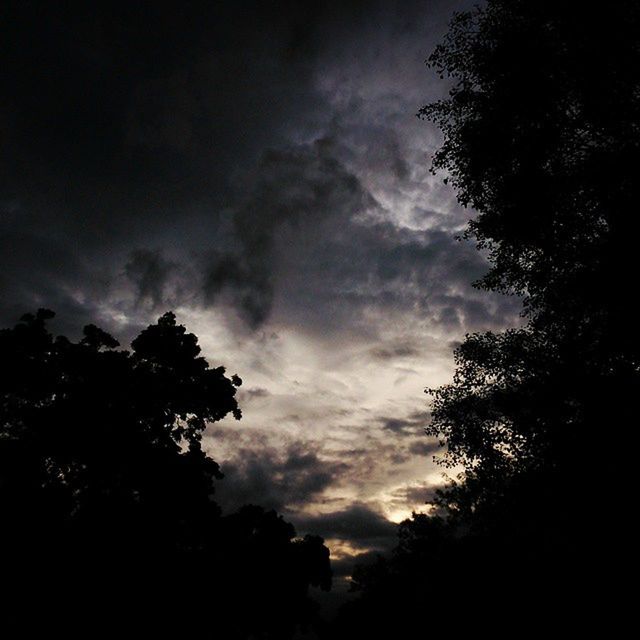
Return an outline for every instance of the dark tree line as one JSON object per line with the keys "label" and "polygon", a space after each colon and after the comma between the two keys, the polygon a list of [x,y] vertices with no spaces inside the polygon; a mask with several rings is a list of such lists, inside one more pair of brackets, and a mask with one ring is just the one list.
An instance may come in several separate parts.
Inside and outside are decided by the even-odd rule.
{"label": "dark tree line", "polygon": [[455,16],[448,34],[429,59],[430,66],[453,83],[447,99],[423,107],[418,115],[440,125],[445,139],[432,164],[457,190],[459,202],[476,210],[465,235],[488,253],[491,267],[477,287],[523,297],[524,326],[505,331],[469,335],[455,353],[457,369],[452,383],[433,390],[432,419],[426,431],[447,445],[444,466],[462,465],[465,474],[437,496],[434,516],[417,515],[400,526],[398,546],[391,559],[357,569],[353,586],[363,596],[344,610],[340,627],[346,636],[358,628],[413,632],[429,628],[415,613],[425,611],[433,628],[491,630],[495,633],[521,635],[526,625],[566,631],[606,624],[612,634],[625,600],[615,585],[628,551],[623,545],[631,498],[631,446],[635,398],[640,388],[640,356],[633,308],[637,266],[640,141],[640,8],[636,2],[619,1],[604,7],[586,3],[518,0],[489,0],[484,6]]}
{"label": "dark tree line", "polygon": [[174,628],[190,637],[285,638],[314,621],[315,608],[307,593],[310,585],[330,588],[329,552],[319,537],[296,538],[295,529],[276,514],[251,505],[224,516],[214,499],[215,481],[223,478],[218,466],[203,450],[201,440],[205,426],[230,414],[239,419],[241,415],[234,395],[242,380],[226,376],[224,367],[211,368],[201,354],[196,338],[167,313],[133,340],[130,351],[119,349],[118,341],[94,325],[87,326],[79,343],[50,333],[46,324],[55,314],[42,310],[25,316],[14,328],[0,331],[0,548],[2,552],[3,624],[10,613],[38,610],[38,616],[27,615],[23,622],[41,622],[50,634],[62,631],[90,637],[100,631],[162,633]]}

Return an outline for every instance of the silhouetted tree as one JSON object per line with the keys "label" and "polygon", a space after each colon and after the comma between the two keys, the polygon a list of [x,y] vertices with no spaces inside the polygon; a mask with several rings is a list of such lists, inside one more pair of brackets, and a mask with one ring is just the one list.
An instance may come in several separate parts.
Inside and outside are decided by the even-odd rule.
{"label": "silhouetted tree", "polygon": [[[318,537],[296,538],[294,528],[275,514],[252,506],[225,517],[213,499],[215,480],[223,477],[217,464],[202,450],[201,439],[206,426],[227,416],[242,417],[234,395],[241,381],[237,376],[226,377],[224,367],[210,368],[195,338],[167,312],[132,341],[132,351],[118,349],[118,341],[94,325],[87,326],[79,343],[51,335],[46,324],[55,314],[43,309],[27,315],[13,328],[0,331],[0,496],[1,540],[5,583],[21,603],[59,614],[72,606],[76,614],[59,620],[68,629],[95,618],[90,624],[138,623],[159,632],[176,623],[184,632],[210,637],[218,632],[229,638],[263,637],[290,638],[298,625],[312,622],[314,610],[308,595],[309,585],[330,588],[329,552]],[[180,598],[186,607],[202,609],[202,617],[181,615]]]}
{"label": "silhouetted tree", "polygon": [[[527,325],[519,330],[470,336],[456,352],[457,372],[453,383],[435,391],[433,421],[427,431],[447,440],[447,462],[464,465],[467,471],[467,512],[494,493],[500,501],[507,479],[527,472],[557,475],[553,493],[568,493],[577,511],[586,507],[580,487],[595,465],[594,449],[622,429],[629,419],[629,397],[639,385],[640,354],[629,309],[629,283],[636,270],[633,245],[638,237],[636,168],[640,160],[640,11],[636,2],[616,2],[605,11],[575,3],[490,0],[484,8],[455,16],[448,36],[429,59],[435,70],[454,79],[449,99],[424,107],[419,114],[438,123],[446,136],[433,166],[448,172],[461,202],[477,210],[466,234],[489,252],[492,267],[478,286],[523,297]],[[611,473],[619,463],[599,460],[597,465]],[[587,500],[605,497],[596,489]]]}
{"label": "silhouetted tree", "polygon": [[318,536],[309,535],[296,540],[294,527],[272,511],[266,512],[260,507],[249,505],[224,518],[221,539],[223,553],[214,552],[212,571],[219,570],[227,577],[223,598],[226,603],[226,617],[232,611],[232,619],[225,627],[235,629],[240,637],[284,639],[292,637],[298,625],[305,629],[316,620],[317,606],[307,595],[309,585],[329,591],[331,584],[331,573],[329,567],[329,551]]}
{"label": "silhouetted tree", "polygon": [[[460,480],[438,494],[434,516],[417,515],[400,526],[400,544],[390,559],[355,572],[355,586],[364,596],[343,612],[343,629],[375,623],[413,634],[423,626],[410,618],[412,608],[437,599],[434,615],[442,625],[491,626],[503,633],[515,617],[528,623],[590,625],[603,618],[615,624],[615,592],[611,587],[619,534],[608,518],[596,513],[604,504],[610,513],[624,514],[629,500],[624,449],[633,412],[632,401],[640,386],[640,359],[628,287],[637,274],[634,245],[639,237],[636,211],[639,192],[636,174],[640,159],[640,7],[624,0],[603,8],[586,3],[490,0],[482,6],[455,16],[447,36],[428,61],[452,85],[448,98],[421,108],[419,115],[439,124],[445,137],[432,166],[447,173],[461,203],[477,212],[465,235],[487,252],[492,267],[476,286],[523,297],[525,325],[519,329],[470,335],[455,352],[457,369],[452,384],[428,391],[434,395],[432,421],[425,431],[448,445],[443,464],[465,468]],[[391,617],[381,615],[385,601],[393,603]]]}
{"label": "silhouetted tree", "polygon": [[525,309],[533,315],[561,307],[564,321],[574,303],[582,311],[620,310],[620,302],[612,293],[630,261],[619,249],[633,247],[629,232],[637,194],[634,169],[638,159],[638,58],[638,3],[624,0],[613,4],[604,11],[575,2],[489,1],[484,8],[456,15],[445,40],[430,57],[431,67],[454,82],[448,99],[425,106],[419,114],[437,123],[444,132],[444,143],[435,156],[434,169],[447,171],[461,202],[477,211],[466,234],[488,250],[493,267],[480,282],[482,287],[525,295]]}
{"label": "silhouetted tree", "polygon": [[[191,527],[193,517],[215,519],[220,515],[212,498],[214,478],[220,477],[219,466],[203,453],[200,438],[206,425],[230,413],[241,418],[234,393],[241,380],[224,376],[224,368],[211,369],[199,353],[196,337],[175,322],[173,314],[167,313],[132,342],[132,351],[117,350],[118,342],[94,325],[87,326],[79,343],[49,334],[45,322],[54,315],[42,309],[35,315],[25,315],[16,327],[0,332],[2,411],[0,448],[2,459],[4,534],[14,537],[12,544],[36,548],[67,543],[72,535],[75,551],[80,543],[87,553],[133,551],[145,554],[157,549],[198,549],[204,529]],[[38,529],[46,525],[48,537],[42,541]],[[30,539],[35,532],[39,543]]]}

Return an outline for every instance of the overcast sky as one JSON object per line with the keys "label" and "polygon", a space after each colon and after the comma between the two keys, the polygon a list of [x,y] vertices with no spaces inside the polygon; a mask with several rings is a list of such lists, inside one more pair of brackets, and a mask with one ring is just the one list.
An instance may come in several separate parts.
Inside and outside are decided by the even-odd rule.
{"label": "overcast sky", "polygon": [[207,433],[206,446],[226,474],[217,496],[228,510],[248,501],[279,509],[302,533],[312,531],[326,536],[339,573],[352,556],[393,545],[395,523],[419,509],[442,481],[442,470],[431,461],[438,445],[422,433],[429,416],[425,387],[447,383],[453,370],[452,349],[465,333],[516,324],[518,311],[515,301],[474,290],[471,285],[487,267],[472,245],[454,240],[473,212],[459,208],[453,192],[428,170],[440,133],[414,115],[423,104],[446,95],[447,87],[423,64],[453,13],[472,3],[449,1],[341,2],[162,2],[92,3],[5,3],[0,11],[3,100],[0,104],[0,260],[0,320],[10,326],[22,313],[44,306],[57,311],[56,330],[73,334],[89,321],[103,326],[124,342],[169,308],[199,337],[207,359],[244,379],[239,397],[244,419],[217,423]]}

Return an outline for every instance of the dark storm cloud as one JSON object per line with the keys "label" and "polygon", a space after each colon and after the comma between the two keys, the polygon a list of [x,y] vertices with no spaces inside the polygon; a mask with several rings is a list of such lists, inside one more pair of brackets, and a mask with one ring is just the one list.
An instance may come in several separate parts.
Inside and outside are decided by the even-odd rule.
{"label": "dark storm cloud", "polygon": [[265,398],[271,395],[267,389],[259,387],[255,387],[246,390],[242,393],[247,395],[250,399],[259,398]]}
{"label": "dark storm cloud", "polygon": [[[127,315],[122,288],[131,287],[133,304],[152,312],[164,305],[233,304],[252,328],[267,320],[275,301],[286,299],[282,311],[293,324],[345,326],[368,306],[426,305],[415,287],[428,285],[429,313],[437,322],[454,327],[463,322],[486,322],[491,315],[485,306],[449,291],[447,285],[477,275],[480,267],[467,254],[461,266],[448,259],[437,274],[433,262],[450,255],[450,237],[412,237],[384,222],[372,227],[353,223],[353,217],[382,208],[362,181],[370,174],[393,183],[406,183],[412,173],[402,143],[387,116],[370,114],[370,104],[355,95],[339,107],[329,105],[340,84],[318,93],[317,77],[329,79],[352,67],[356,32],[368,43],[409,43],[425,3],[207,3],[201,2],[61,6],[9,3],[3,16],[4,74],[9,90],[0,117],[3,129],[1,199],[7,212],[0,224],[5,237],[21,226],[3,257],[3,315],[10,316],[39,302],[84,319],[96,312],[94,299],[109,300]],[[442,20],[449,8],[443,3],[429,6],[430,20]],[[377,81],[382,88],[395,79],[382,67]],[[408,105],[385,103],[386,97],[372,104],[408,112]],[[29,262],[34,278],[20,278]],[[313,143],[291,144],[290,139],[316,139]],[[360,164],[359,177],[348,164]],[[178,263],[188,276],[175,272]]]}
{"label": "dark storm cloud", "polygon": [[314,532],[326,538],[337,539],[348,541],[354,547],[369,550],[387,550],[392,546],[396,536],[396,524],[390,521],[366,504],[355,503],[347,508],[339,511],[311,516],[297,516],[294,521],[299,532]]}
{"label": "dark storm cloud", "polygon": [[423,437],[411,443],[408,448],[409,452],[415,455],[425,456],[433,456],[437,454],[441,454],[444,452],[443,447],[440,443],[424,436]]}
{"label": "dark storm cloud", "polygon": [[397,436],[413,436],[424,430],[430,419],[429,413],[425,412],[415,412],[405,418],[387,417],[380,417],[378,420],[384,430],[390,431]]}
{"label": "dark storm cloud", "polygon": [[377,347],[371,350],[370,353],[374,358],[383,361],[391,360],[396,361],[400,359],[418,357],[421,353],[421,352],[417,345],[412,341],[407,339],[400,341],[396,341],[393,343],[383,347]]}
{"label": "dark storm cloud", "polygon": [[258,167],[246,179],[248,195],[233,212],[232,222],[236,246],[234,252],[213,255],[205,279],[205,297],[210,302],[214,302],[218,294],[227,289],[243,311],[246,319],[253,326],[257,326],[265,320],[270,310],[273,294],[273,281],[280,255],[285,249],[281,239],[286,233],[293,242],[299,242],[306,229],[316,229],[326,219],[340,219],[346,223],[352,216],[377,206],[375,199],[364,189],[356,177],[337,160],[326,153],[321,143],[316,143],[287,149],[271,150],[264,154]]}
{"label": "dark storm cloud", "polygon": [[[2,4],[1,23],[3,99],[0,111],[0,202],[13,213],[1,216],[0,231],[5,237],[19,224],[21,234],[10,237],[13,251],[3,252],[3,270],[10,288],[3,290],[3,309],[30,306],[37,297],[50,306],[72,307],[67,280],[90,296],[100,275],[112,280],[125,265],[129,252],[168,245],[188,250],[216,245],[224,232],[218,211],[231,192],[230,177],[249,164],[264,147],[313,121],[323,104],[311,87],[309,54],[305,52],[305,24],[311,23],[314,12],[303,4],[247,2],[229,3],[34,3],[10,2]],[[23,256],[44,278],[25,279],[18,287],[11,283],[21,275]],[[98,274],[84,263],[98,263],[105,273]],[[80,306],[91,306],[90,301],[76,302]],[[43,256],[42,242],[50,247]]]}
{"label": "dark storm cloud", "polygon": [[166,290],[172,275],[176,272],[178,266],[175,262],[165,259],[159,250],[149,250],[142,249],[132,252],[129,262],[125,266],[126,275],[135,287],[137,303],[150,302],[153,309],[166,305]]}
{"label": "dark storm cloud", "polygon": [[[3,42],[5,52],[3,69],[11,85],[3,116],[11,125],[6,150],[18,152],[12,165],[18,178],[17,189],[30,178],[36,178],[34,188],[60,179],[60,187],[75,184],[97,197],[94,206],[101,207],[106,184],[117,194],[137,201],[147,198],[157,205],[162,197],[174,201],[192,200],[200,194],[210,195],[212,177],[225,173],[245,157],[247,150],[260,147],[296,119],[296,107],[309,107],[307,57],[293,55],[289,45],[299,22],[310,19],[306,8],[256,2],[221,3],[193,2],[66,4],[5,2]],[[296,101],[273,99],[280,91],[296,91]],[[110,211],[119,220],[132,214],[131,209]],[[25,173],[27,159],[37,164]],[[69,196],[82,195],[76,189]]]}
{"label": "dark storm cloud", "polygon": [[[479,294],[473,290],[470,283],[484,273],[486,265],[483,259],[472,247],[458,243],[451,233],[439,230],[416,230],[400,227],[391,221],[379,218],[383,209],[354,176],[349,180],[345,169],[335,160],[331,165],[349,188],[342,191],[334,206],[324,208],[325,216],[304,218],[298,226],[279,227],[270,237],[269,251],[278,256],[268,264],[281,287],[272,291],[280,306],[278,320],[324,331],[358,324],[365,312],[372,308],[418,313],[435,324],[451,330],[466,328],[473,330],[493,325],[505,317],[515,315],[516,307],[511,300]],[[301,171],[294,181],[278,180],[276,189],[279,198],[286,198],[290,187],[300,188],[307,176]],[[315,178],[306,182],[309,194],[316,191]],[[327,153],[317,146],[316,154]],[[358,215],[352,215],[359,205]]]}
{"label": "dark storm cloud", "polygon": [[246,503],[256,504],[281,511],[289,511],[302,503],[312,501],[346,472],[349,467],[345,462],[321,459],[313,448],[301,442],[290,446],[283,452],[267,446],[252,448],[240,448],[231,460],[226,461],[221,465],[225,478],[218,485],[217,499],[226,510],[232,510]]}
{"label": "dark storm cloud", "polygon": [[75,244],[54,229],[39,229],[29,224],[20,206],[8,214],[0,208],[0,258],[2,265],[0,272],[0,315],[3,322],[9,324],[15,323],[23,313],[42,307],[47,307],[57,311],[56,328],[61,331],[76,331],[83,323],[94,322],[102,317],[100,302],[107,298],[111,289],[108,272],[98,263],[93,263],[86,258]]}
{"label": "dark storm cloud", "polygon": [[392,495],[393,499],[403,506],[415,507],[424,505],[430,503],[436,495],[437,488],[426,484],[420,484],[416,486],[409,486],[396,490]]}
{"label": "dark storm cloud", "polygon": [[[388,176],[392,182],[406,182],[411,172],[402,144],[386,116],[372,116],[362,96],[331,106],[340,85],[318,92],[317,78],[332,79],[352,68],[358,32],[375,54],[375,42],[389,45],[389,64],[397,59],[396,41],[405,47],[427,6],[423,3],[115,3],[107,5],[6,3],[3,8],[3,78],[8,88],[0,115],[2,131],[0,195],[5,211],[0,226],[12,249],[3,253],[3,315],[11,320],[16,312],[40,303],[87,318],[96,312],[94,299],[111,300],[127,316],[119,274],[126,273],[135,303],[152,310],[166,304],[233,303],[253,328],[266,320],[277,297],[303,296],[287,312],[293,322],[342,322],[378,297],[383,305],[413,304],[416,295],[400,295],[399,288],[406,278],[424,284],[425,277],[416,278],[416,265],[435,261],[439,238],[411,238],[388,226],[368,227],[351,223],[350,218],[380,205],[347,164],[358,159],[362,175]],[[485,321],[487,309],[440,290],[441,274],[428,273],[433,318],[454,327],[462,314]],[[397,290],[362,290],[372,272],[379,281],[397,282]],[[174,264],[190,263],[187,287],[175,284]],[[441,20],[449,12],[446,3],[429,4],[430,20]],[[383,66],[376,81],[383,88],[396,79]],[[392,108],[413,116],[413,109],[393,99]],[[464,278],[478,271],[472,264],[463,265]],[[306,280],[303,288],[296,279],[297,262]],[[285,141],[315,138],[315,143],[293,144]],[[374,101],[383,114],[388,99]],[[27,263],[34,277],[22,277]]]}

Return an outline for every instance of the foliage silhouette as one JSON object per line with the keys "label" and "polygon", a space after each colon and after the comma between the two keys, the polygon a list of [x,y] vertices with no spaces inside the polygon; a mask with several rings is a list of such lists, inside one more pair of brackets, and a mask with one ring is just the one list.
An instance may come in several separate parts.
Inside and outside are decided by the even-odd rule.
{"label": "foliage silhouette", "polygon": [[[570,3],[505,2],[493,0],[482,9],[456,16],[448,36],[429,59],[434,69],[455,79],[449,99],[424,107],[419,114],[440,124],[446,137],[433,166],[448,171],[462,203],[478,211],[466,234],[489,252],[492,267],[478,286],[523,296],[526,327],[501,334],[470,335],[456,353],[457,371],[452,384],[436,390],[430,434],[444,437],[448,446],[447,462],[464,465],[467,472],[467,513],[494,493],[500,501],[507,478],[527,473],[563,476],[555,491],[570,487],[575,514],[588,507],[579,486],[592,471],[594,446],[607,429],[612,435],[628,421],[630,393],[637,389],[640,357],[628,300],[628,284],[636,270],[633,245],[638,236],[636,167],[640,160],[640,10],[635,2],[618,2],[604,12]],[[614,473],[619,461],[597,461],[601,469]],[[587,501],[604,498],[608,490],[593,487]]]}
{"label": "foliage silhouette", "polygon": [[[340,626],[345,637],[359,626],[415,633],[423,624],[409,616],[423,602],[437,599],[437,622],[479,628],[483,622],[503,634],[514,619],[536,620],[542,625],[593,625],[604,620],[615,624],[615,592],[611,587],[618,536],[607,519],[593,513],[602,504],[614,513],[625,513],[626,455],[606,455],[611,442],[625,441],[635,393],[640,389],[640,357],[627,290],[636,273],[634,244],[638,237],[636,168],[640,163],[640,7],[625,0],[605,8],[575,3],[490,0],[482,7],[455,16],[448,34],[429,59],[430,66],[453,83],[449,98],[423,107],[418,114],[440,125],[445,139],[434,160],[433,170],[445,170],[462,204],[476,210],[465,235],[488,253],[492,268],[476,286],[523,297],[523,328],[467,336],[455,353],[457,369],[452,384],[426,391],[434,395],[432,420],[425,430],[448,446],[443,465],[465,469],[459,480],[438,494],[432,516],[416,515],[399,527],[400,543],[391,558],[354,573],[354,586],[363,596],[343,610]],[[577,609],[567,598],[598,603],[598,607]],[[393,616],[380,615],[386,602]],[[602,479],[617,478],[616,489]]]}
{"label": "foliage silhouette", "polygon": [[[77,611],[72,617],[58,619],[66,630],[84,624],[143,624],[146,630],[166,631],[173,623],[184,632],[205,636],[288,638],[300,624],[310,624],[316,611],[308,595],[309,585],[330,589],[329,553],[320,537],[295,538],[295,530],[279,516],[255,506],[243,507],[238,513],[224,516],[213,499],[215,480],[223,478],[218,466],[202,449],[201,438],[207,424],[228,416],[242,417],[234,395],[242,380],[226,376],[224,367],[211,368],[201,355],[196,336],[177,323],[173,313],[166,313],[134,339],[131,351],[119,350],[117,341],[95,325],[87,326],[79,343],[51,335],[46,324],[55,314],[43,309],[27,315],[13,328],[0,331],[0,351],[4,365],[0,374],[0,506],[5,577],[18,604],[36,606],[55,615],[71,606]],[[188,596],[189,607],[209,611],[216,623],[181,614],[174,600]],[[54,575],[56,588],[49,587],[40,601],[38,594]]]}

